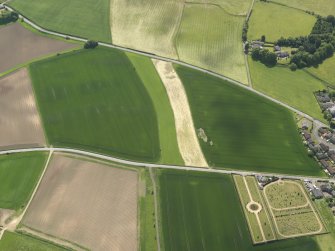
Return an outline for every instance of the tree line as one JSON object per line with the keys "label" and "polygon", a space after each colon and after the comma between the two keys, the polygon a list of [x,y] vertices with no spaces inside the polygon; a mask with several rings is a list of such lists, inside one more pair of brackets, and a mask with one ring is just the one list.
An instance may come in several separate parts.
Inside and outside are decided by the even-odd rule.
{"label": "tree line", "polygon": [[5,10],[4,10],[0,12],[0,25],[6,24],[11,22],[15,22],[17,21],[19,17],[18,13]]}

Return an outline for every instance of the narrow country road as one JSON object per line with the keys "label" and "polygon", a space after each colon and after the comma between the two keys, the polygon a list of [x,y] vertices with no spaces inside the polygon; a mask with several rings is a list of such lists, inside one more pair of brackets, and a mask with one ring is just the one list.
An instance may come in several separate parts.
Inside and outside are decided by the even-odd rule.
{"label": "narrow country road", "polygon": [[[313,121],[315,121],[324,126],[328,126],[321,122],[315,119],[309,115],[305,113],[300,111],[293,107],[287,104],[269,96],[261,92],[256,90],[249,86],[247,86],[240,82],[232,79],[225,76],[197,66],[177,60],[172,59],[145,52],[123,47],[107,43],[99,42],[99,45],[106,47],[122,50],[123,51],[145,56],[155,59],[166,61],[177,64],[211,75],[239,86],[267,99],[282,106],[283,106],[292,111]],[[24,22],[30,25],[37,30],[44,33],[64,38],[72,39],[73,40],[82,42],[86,42],[88,39],[78,37],[70,35],[64,34],[58,32],[50,31],[39,26],[21,14],[18,16],[23,19]],[[12,11],[18,12],[4,3],[3,6]]]}
{"label": "narrow country road", "polygon": [[305,176],[295,175],[289,175],[273,173],[257,172],[238,170],[216,169],[212,168],[196,167],[184,166],[168,165],[149,163],[145,163],[127,160],[117,158],[96,153],[88,152],[83,150],[64,148],[43,147],[41,148],[32,148],[22,149],[8,150],[0,151],[0,155],[5,155],[17,153],[36,152],[46,151],[70,153],[71,154],[76,154],[98,159],[110,161],[135,167],[146,167],[168,169],[193,171],[213,173],[230,174],[236,174],[244,176],[252,175],[275,176],[282,179],[290,179],[305,180],[307,179],[311,181],[330,181],[335,182],[335,178],[325,178]]}

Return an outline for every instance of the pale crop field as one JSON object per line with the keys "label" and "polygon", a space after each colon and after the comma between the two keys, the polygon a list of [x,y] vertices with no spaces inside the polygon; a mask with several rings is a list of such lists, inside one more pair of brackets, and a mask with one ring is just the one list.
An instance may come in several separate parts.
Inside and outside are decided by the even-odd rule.
{"label": "pale crop field", "polygon": [[334,15],[335,11],[335,1],[333,0],[273,0],[273,2],[278,2],[276,3],[284,4],[291,7],[300,9],[305,10],[312,11],[318,14],[325,16],[330,15]]}
{"label": "pale crop field", "polygon": [[183,1],[179,0],[131,0],[127,1],[121,0],[113,0],[111,3],[111,26],[113,41],[113,43],[123,46],[158,54],[164,56],[172,58],[177,58],[176,51],[174,45],[174,37],[178,27],[182,13],[183,7]]}
{"label": "pale crop field", "polygon": [[176,40],[177,49],[180,60],[217,72],[247,84],[247,75],[242,48],[242,40],[241,40],[244,17],[230,15],[221,8],[213,5],[197,4],[186,4],[184,10],[180,28]]}
{"label": "pale crop field", "polygon": [[266,36],[266,41],[273,42],[277,40],[281,37],[294,37],[308,35],[311,31],[316,21],[315,17],[306,13],[302,11],[272,3],[264,2],[259,2],[257,1],[254,5],[252,13],[249,21],[248,40],[259,40],[263,34]]}
{"label": "pale crop field", "polygon": [[35,99],[28,71],[25,68],[0,78],[0,115],[0,129],[1,133],[0,142],[0,148],[12,148],[26,146],[42,146],[46,144],[43,129],[35,101]]}
{"label": "pale crop field", "polygon": [[91,162],[87,159],[79,158],[63,154],[54,154],[46,173],[34,198],[23,220],[23,224],[28,227],[46,234],[81,245],[92,250],[119,250],[121,251],[136,250],[138,245],[137,240],[137,226],[138,174],[136,171],[124,170],[96,162]]}

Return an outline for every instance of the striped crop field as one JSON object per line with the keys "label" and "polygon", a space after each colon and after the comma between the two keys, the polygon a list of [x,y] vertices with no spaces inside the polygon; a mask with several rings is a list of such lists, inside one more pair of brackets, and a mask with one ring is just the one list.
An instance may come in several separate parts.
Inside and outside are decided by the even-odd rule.
{"label": "striped crop field", "polygon": [[215,5],[219,6],[229,13],[235,15],[246,15],[248,11],[251,6],[252,2],[252,0],[189,0],[191,1],[187,1],[187,3],[195,3],[208,4]]}
{"label": "striped crop field", "polygon": [[334,15],[335,11],[335,1],[333,0],[273,0],[273,2],[274,2],[288,6],[294,8],[300,9],[306,11],[312,11],[320,15],[324,15],[325,16],[330,15]]}
{"label": "striped crop field", "polygon": [[241,35],[244,18],[228,14],[224,10],[217,6],[212,5],[188,4],[185,7],[179,31],[176,40],[177,49],[180,60],[223,74],[229,77],[247,84],[247,75],[243,56],[242,47]]}

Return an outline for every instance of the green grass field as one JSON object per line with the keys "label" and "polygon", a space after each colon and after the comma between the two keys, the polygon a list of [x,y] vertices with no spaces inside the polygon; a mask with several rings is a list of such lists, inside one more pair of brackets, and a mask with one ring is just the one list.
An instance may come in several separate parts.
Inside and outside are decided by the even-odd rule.
{"label": "green grass field", "polygon": [[158,161],[160,156],[158,128],[156,114],[152,101],[134,67],[126,55],[122,52],[116,50],[101,48],[91,50],[84,50],[55,57],[32,64],[30,70],[39,107],[47,136],[50,144],[54,146],[61,146],[84,149],[125,158],[151,162]]}
{"label": "green grass field", "polygon": [[160,163],[181,165],[185,164],[180,154],[178,145],[177,140],[174,116],[166,90],[152,62],[149,58],[129,53],[127,55],[130,60],[136,69],[136,70],[148,92],[153,102],[156,112],[158,121],[161,156]]}
{"label": "green grass field", "polygon": [[180,66],[175,66],[177,72],[184,84],[190,105],[196,129],[203,128],[209,140],[213,141],[213,146],[200,141],[201,146],[207,160],[211,166],[233,169],[260,171],[264,172],[298,174],[313,175],[322,175],[321,169],[313,159],[309,158],[298,133],[293,114],[282,107],[259,96],[223,80]]}
{"label": "green grass field", "polygon": [[307,251],[318,251],[319,249],[315,241],[310,238],[301,238],[269,243],[264,245],[253,245],[248,230],[247,224],[245,220],[238,196],[231,176],[198,173],[190,172],[162,171],[159,178],[160,184],[161,212],[162,216],[163,237],[163,241],[166,251],[179,250],[195,250],[200,251],[204,250],[237,251],[298,251],[302,250]]}
{"label": "green grass field", "polygon": [[217,6],[212,5],[190,4],[185,4],[184,11],[179,30],[176,39],[176,43],[179,59],[186,62],[217,72],[244,83],[247,84],[247,75],[244,57],[242,50],[242,40],[241,40],[244,17],[227,14],[224,10]]}
{"label": "green grass field", "polygon": [[74,0],[70,1],[64,0],[13,0],[8,4],[36,23],[44,28],[63,33],[106,42],[110,42],[111,40],[110,20],[109,11],[110,0]]}
{"label": "green grass field", "polygon": [[66,251],[67,249],[36,239],[32,238],[32,237],[16,233],[14,233],[6,231],[3,236],[0,242],[0,250],[7,251]]}
{"label": "green grass field", "polygon": [[311,31],[316,21],[315,17],[306,13],[302,11],[271,3],[266,2],[262,2],[256,1],[253,8],[252,14],[249,21],[248,40],[256,40],[260,39],[262,35],[266,35],[266,41],[273,42],[277,40],[281,37],[294,37],[308,35]]}
{"label": "green grass field", "polygon": [[46,153],[25,153],[21,154],[4,155],[0,156],[0,208],[4,208],[9,209],[18,210],[24,207],[30,196],[44,167],[47,157]]}
{"label": "green grass field", "polygon": [[305,72],[300,70],[293,72],[287,68],[283,67],[277,67],[269,68],[258,62],[256,62],[249,58],[249,65],[253,87],[258,90],[297,109],[309,115],[322,121],[324,121],[323,115],[313,93],[318,90],[324,89],[322,82],[316,79]]}
{"label": "green grass field", "polygon": [[335,66],[335,56],[332,57],[326,60],[320,65],[316,68],[312,67],[308,68],[307,71],[319,78],[325,81],[330,85],[333,87],[335,87],[335,76],[334,72]]}
{"label": "green grass field", "polygon": [[282,0],[271,0],[274,2],[286,5],[295,8],[299,9],[304,10],[312,11],[318,14],[325,16],[330,15],[334,15],[335,11],[335,2],[332,0]]}

